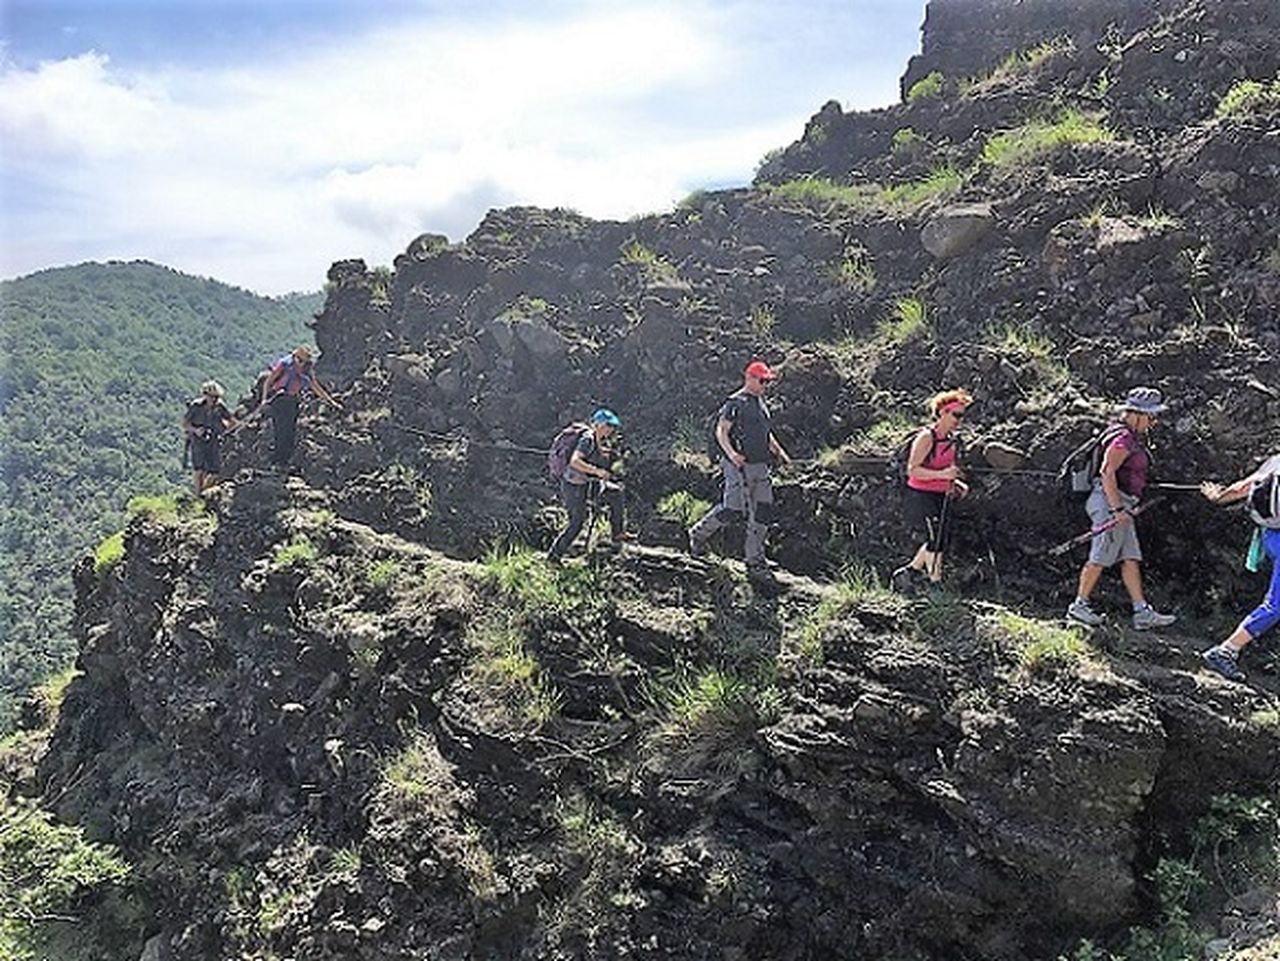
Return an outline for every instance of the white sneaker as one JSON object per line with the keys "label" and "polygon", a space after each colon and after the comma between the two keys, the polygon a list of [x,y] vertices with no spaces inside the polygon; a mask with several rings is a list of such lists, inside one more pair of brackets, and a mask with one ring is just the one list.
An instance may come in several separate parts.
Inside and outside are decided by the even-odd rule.
{"label": "white sneaker", "polygon": [[1135,630],[1145,630],[1166,627],[1174,623],[1177,619],[1176,615],[1160,613],[1149,605],[1133,613],[1132,625]]}
{"label": "white sneaker", "polygon": [[1088,626],[1097,626],[1105,622],[1105,615],[1096,612],[1087,601],[1076,598],[1066,610],[1066,619]]}

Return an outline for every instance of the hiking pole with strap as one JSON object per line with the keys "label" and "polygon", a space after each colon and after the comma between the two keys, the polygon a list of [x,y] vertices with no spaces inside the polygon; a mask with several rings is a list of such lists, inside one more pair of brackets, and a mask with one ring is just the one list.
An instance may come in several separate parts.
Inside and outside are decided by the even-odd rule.
{"label": "hiking pole with strap", "polygon": [[[1087,543],[1094,537],[1110,530],[1119,525],[1121,516],[1118,514],[1106,522],[1083,533],[1050,548],[1046,551],[1047,555],[1056,557],[1065,553],[1075,546]],[[1127,512],[1133,519],[1163,502],[1164,497],[1156,497],[1147,502],[1142,504]]]}

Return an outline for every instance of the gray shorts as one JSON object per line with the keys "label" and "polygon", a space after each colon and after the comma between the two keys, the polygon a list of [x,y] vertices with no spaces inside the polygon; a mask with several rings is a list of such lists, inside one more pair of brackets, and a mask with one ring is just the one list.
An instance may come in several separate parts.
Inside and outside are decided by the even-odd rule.
{"label": "gray shorts", "polygon": [[[1142,554],[1136,531],[1136,522],[1132,520],[1128,523],[1118,524],[1092,538],[1089,562],[1104,567],[1110,567],[1118,561],[1130,560],[1142,561]],[[1113,519],[1105,494],[1100,487],[1095,487],[1085,504],[1093,528],[1097,527]],[[1137,504],[1137,498],[1121,493],[1122,502],[1129,508]]]}

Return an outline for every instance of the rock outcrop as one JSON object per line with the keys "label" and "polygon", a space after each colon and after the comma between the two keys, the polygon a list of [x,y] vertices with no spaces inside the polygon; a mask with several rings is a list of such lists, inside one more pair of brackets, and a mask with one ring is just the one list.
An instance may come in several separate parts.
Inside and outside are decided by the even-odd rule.
{"label": "rock outcrop", "polygon": [[[139,867],[149,894],[148,957],[838,959],[1042,961],[1155,918],[1153,868],[1192,849],[1196,826],[1220,798],[1274,792],[1279,741],[1274,674],[1236,688],[1200,671],[1196,651],[1259,591],[1237,568],[1245,529],[1195,497],[1174,495],[1142,521],[1151,592],[1191,626],[1147,639],[1109,628],[1084,639],[1052,623],[1073,592],[1075,565],[1044,550],[1083,526],[1083,515],[1054,501],[1050,476],[1130,385],[1160,386],[1172,407],[1157,433],[1160,480],[1237,477],[1263,455],[1280,407],[1276,306],[1280,301],[1280,94],[1242,94],[1237,80],[1270,81],[1280,63],[1280,8],[1265,0],[1050,4],[932,2],[913,80],[943,74],[939,88],[869,115],[827,105],[749,188],[694,195],[674,211],[616,224],[532,207],[492,211],[462,244],[424,234],[387,270],[341,260],[315,334],[345,407],[304,416],[296,476],[262,474],[264,431],[242,431],[226,455],[231,476],[203,515],[132,521],[121,567],[78,571],[82,677],[71,688],[37,787],[61,815],[116,843]],[[709,417],[755,355],[778,365],[776,432],[802,463],[781,477],[772,550],[781,567],[778,591],[757,596],[733,561],[688,559],[667,494],[713,499],[717,480],[701,451]],[[957,384],[972,389],[973,495],[957,513],[951,595],[911,600],[877,587],[874,575],[906,556],[898,496],[884,463],[932,391]],[[542,450],[560,425],[604,404],[624,417],[628,510],[643,539],[619,558],[552,569],[510,543],[546,546],[555,520]]]}

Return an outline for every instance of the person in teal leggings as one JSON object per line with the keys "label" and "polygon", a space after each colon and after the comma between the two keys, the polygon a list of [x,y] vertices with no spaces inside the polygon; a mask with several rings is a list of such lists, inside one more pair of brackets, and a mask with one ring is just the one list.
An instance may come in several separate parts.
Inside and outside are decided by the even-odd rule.
{"label": "person in teal leggings", "polygon": [[1276,491],[1280,482],[1280,453],[1269,459],[1254,473],[1226,487],[1213,483],[1205,483],[1201,489],[1205,497],[1215,504],[1229,504],[1249,497],[1251,514],[1260,527],[1262,550],[1271,559],[1272,569],[1268,591],[1260,604],[1246,616],[1230,636],[1202,653],[1205,664],[1229,680],[1242,682],[1246,677],[1237,664],[1240,652],[1252,641],[1280,623],[1280,527],[1269,526],[1280,522],[1277,510],[1280,506],[1280,494]]}

